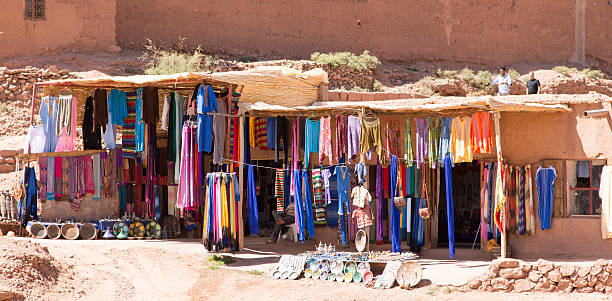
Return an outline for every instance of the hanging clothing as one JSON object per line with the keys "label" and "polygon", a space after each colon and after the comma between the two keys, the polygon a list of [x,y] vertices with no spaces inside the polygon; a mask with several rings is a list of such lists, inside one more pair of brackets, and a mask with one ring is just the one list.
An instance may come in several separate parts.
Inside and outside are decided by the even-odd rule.
{"label": "hanging clothing", "polygon": [[330,179],[332,175],[332,172],[328,169],[326,168],[321,170],[321,174],[323,183],[323,185],[325,192],[325,204],[328,205],[331,203],[331,198]]}
{"label": "hanging clothing", "polygon": [[195,148],[195,129],[186,124],[183,126],[181,155],[180,168],[180,178],[178,182],[177,208],[184,210],[190,210],[195,207],[196,200],[195,191],[195,177],[194,173],[195,159],[193,156],[193,151]]}
{"label": "hanging clothing", "polygon": [[280,213],[284,212],[285,207],[284,204],[284,180],[283,169],[279,168],[275,170],[275,192],[274,194],[277,201],[277,204],[276,211]]}
{"label": "hanging clothing", "polygon": [[[350,172],[348,166],[335,166],[335,173],[337,177],[338,207],[338,216],[343,216],[349,213],[344,211],[350,207],[349,193],[350,185]],[[345,224],[341,222],[341,237],[343,246],[347,245],[348,237],[346,233],[347,229]]]}
{"label": "hanging clothing", "polygon": [[314,220],[312,204],[312,199],[310,193],[310,187],[308,179],[308,173],[306,169],[302,169],[302,176],[304,188],[304,198],[305,216],[305,221],[306,229],[310,238],[315,239]]}
{"label": "hanging clothing", "polygon": [[326,219],[325,212],[325,202],[323,199],[323,191],[321,173],[321,169],[312,169],[313,195],[313,201],[315,205],[315,222],[319,223],[323,223]]}
{"label": "hanging clothing", "polygon": [[86,100],[83,121],[82,125],[83,139],[84,150],[95,150],[102,149],[101,144],[101,129],[98,124],[94,124],[93,115],[93,109],[94,105],[93,103],[93,99],[90,95]]}
{"label": "hanging clothing", "polygon": [[324,117],[320,119],[320,124],[319,147],[319,162],[322,164],[325,159],[328,159],[330,165],[333,164],[332,159],[332,141],[331,126],[331,122],[330,117]]}
{"label": "hanging clothing", "polygon": [[116,89],[112,89],[110,92],[109,102],[108,104],[109,110],[112,115],[110,118],[113,124],[117,125],[124,126],[124,121],[126,117],[127,119],[128,114],[127,105],[127,95],[125,91],[120,90]]}
{"label": "hanging clothing", "polygon": [[112,124],[112,113],[108,111],[108,115],[109,119],[107,124],[105,125],[103,135],[104,141],[107,149],[114,149],[116,146],[116,126]]}
{"label": "hanging clothing", "polygon": [[454,216],[453,194],[452,190],[453,186],[452,181],[452,160],[450,155],[446,155],[445,158],[444,169],[445,167],[445,180],[447,208],[447,221],[448,229],[449,251],[449,257],[453,260],[455,253]]}
{"label": "hanging clothing", "polygon": [[69,151],[73,151],[74,149],[76,139],[77,119],[77,101],[76,97],[71,96],[64,101],[69,109],[65,114],[69,114],[70,116],[68,125],[65,130],[60,133],[58,138],[55,151],[58,152]]}
{"label": "hanging clothing", "polygon": [[255,136],[255,146],[259,149],[264,150],[268,150],[267,144],[267,122],[266,118],[262,117],[255,117],[255,126],[254,130]]}
{"label": "hanging clothing", "polygon": [[429,122],[428,126],[429,134],[428,140],[429,144],[429,149],[428,153],[429,163],[430,167],[435,169],[438,164],[439,147],[440,143],[439,143],[441,131],[440,128],[441,119],[434,117],[432,118],[428,118],[428,122]]}
{"label": "hanging clothing", "polygon": [[[45,136],[44,152],[51,152],[55,151],[58,139],[55,129],[58,108],[57,101],[58,101],[57,97],[49,96],[45,96],[42,100],[39,112],[43,125]],[[89,116],[93,118],[92,115],[92,109],[90,109]],[[85,114],[87,114],[87,102],[86,105],[86,110]],[[85,129],[84,127],[83,133],[85,133]]]}
{"label": "hanging clothing", "polygon": [[383,166],[387,162],[386,158],[383,154],[382,139],[379,119],[369,121],[367,120],[363,120],[362,123],[360,143],[360,153],[365,153],[373,149],[377,154]]}
{"label": "hanging clothing", "polygon": [[174,93],[170,93],[165,95],[164,94],[164,99],[161,118],[161,129],[167,131],[169,122],[171,105],[172,99],[174,95]]}
{"label": "hanging clothing", "polygon": [[217,100],[212,86],[208,85],[201,85],[198,90],[197,95],[197,117],[198,122],[197,131],[198,152],[211,152],[212,146],[212,116],[207,114],[211,112],[219,112]]}
{"label": "hanging clothing", "polygon": [[[213,117],[213,127],[214,143],[213,156],[212,160],[213,164],[222,164],[223,160],[222,160],[225,153],[225,146],[226,124],[226,118],[222,116],[217,115]],[[226,103],[222,101],[218,105],[218,112],[223,114],[227,114]]]}
{"label": "hanging clothing", "polygon": [[158,88],[154,87],[142,87],[142,121],[146,123],[152,124],[156,124],[159,119],[159,97]]}
{"label": "hanging clothing", "polygon": [[417,168],[420,168],[428,154],[429,134],[429,130],[428,128],[429,124],[427,119],[415,119],[417,129],[416,138],[417,136],[416,151],[416,162]]}
{"label": "hanging clothing", "polygon": [[360,153],[360,149],[361,141],[360,143],[361,136],[361,132],[362,126],[359,117],[353,116],[348,116],[347,131],[348,156],[347,161],[351,159],[356,155]]}
{"label": "hanging clothing", "polygon": [[410,124],[410,119],[406,117],[405,123],[404,144],[404,159],[409,167],[413,165],[413,159],[414,161],[413,155],[412,142]]}
{"label": "hanging clothing", "polygon": [[600,179],[599,195],[601,199],[601,224],[602,238],[607,239],[612,238],[612,208],[611,203],[612,189],[612,166],[607,165],[603,167]]}
{"label": "hanging clothing", "polygon": [[310,152],[319,152],[320,130],[321,121],[315,121],[310,119],[306,119],[305,128],[305,140],[304,167],[307,168],[309,167],[309,162]]}
{"label": "hanging clothing", "polygon": [[472,115],[471,141],[472,153],[489,153],[492,148],[492,129],[490,116],[490,112],[479,112]]}
{"label": "hanging clothing", "polygon": [[386,121],[386,130],[384,134],[384,139],[385,147],[384,145],[387,161],[390,160],[390,156],[393,154],[401,154],[399,139],[400,135],[398,120]]}
{"label": "hanging clothing", "polygon": [[105,89],[95,89],[93,99],[93,120],[94,124],[100,126],[104,126],[108,123],[108,118],[107,93]]}
{"label": "hanging clothing", "polygon": [[543,168],[539,165],[536,175],[536,183],[538,198],[538,214],[540,222],[540,226],[541,230],[550,229],[551,225],[553,211],[554,197],[555,181],[557,176],[555,167]]}
{"label": "hanging clothing", "polygon": [[454,163],[468,162],[472,162],[472,150],[470,133],[471,133],[471,117],[459,117],[452,120],[451,139],[451,152],[454,156]]}
{"label": "hanging clothing", "polygon": [[136,151],[139,152],[143,152],[145,145],[144,141],[145,139],[145,125],[143,111],[143,88],[138,88],[137,92],[136,107],[135,135]]}
{"label": "hanging clothing", "polygon": [[339,162],[340,158],[347,152],[347,130],[348,116],[336,115],[336,128],[335,145],[334,143],[335,148],[335,152],[334,162]]}
{"label": "hanging clothing", "polygon": [[294,168],[293,173],[293,183],[295,191],[293,196],[295,209],[295,225],[298,232],[298,240],[302,242],[305,238],[304,230],[305,232],[304,209],[304,204],[302,198],[301,179],[300,175],[300,171]]}
{"label": "hanging clothing", "polygon": [[255,176],[253,166],[249,164],[248,169],[247,196],[248,196],[248,217],[251,235],[256,235],[259,233],[258,216],[258,211],[256,190],[255,183]]}
{"label": "hanging clothing", "polygon": [[38,220],[37,207],[37,192],[38,190],[36,176],[34,167],[26,167],[24,170],[23,184],[25,188],[24,191],[25,192],[24,205],[20,211],[21,223],[24,227],[30,219],[34,220]]}
{"label": "hanging clothing", "polygon": [[376,233],[376,244],[382,244],[383,236],[383,229],[382,206],[383,198],[382,167],[380,161],[378,159],[376,170],[376,187],[377,207],[377,211],[376,218],[377,222]]}
{"label": "hanging clothing", "polygon": [[533,204],[533,198],[532,179],[531,166],[528,164],[525,168],[526,177],[525,175],[526,186],[525,190],[526,204],[526,230],[529,235],[535,235],[536,230],[535,219]]}
{"label": "hanging clothing", "polygon": [[279,151],[282,150],[284,155],[284,163],[288,165],[288,156],[290,151],[290,147],[289,143],[288,134],[290,130],[290,126],[289,122],[286,117],[278,116],[276,120],[276,135],[275,162],[278,162],[279,156]]}
{"label": "hanging clothing", "polygon": [[451,141],[452,119],[454,118],[448,117],[441,117],[440,120],[441,124],[440,127],[439,162],[439,167],[444,167],[444,163],[446,162],[446,157],[449,156],[451,157],[451,162],[453,162],[453,155],[451,152]]}
{"label": "hanging clothing", "polygon": [[360,184],[365,183],[367,175],[367,168],[363,162],[361,160],[360,162],[356,164],[354,168],[354,172],[357,177],[357,183]]}
{"label": "hanging clothing", "polygon": [[518,167],[517,174],[518,178],[519,176],[518,187],[519,192],[518,221],[518,235],[524,235],[526,230],[525,229],[526,218],[525,215],[525,172],[522,167]]}
{"label": "hanging clothing", "polygon": [[124,119],[124,124],[122,129],[121,142],[122,147],[126,150],[125,158],[135,158],[136,143],[135,139],[136,119],[136,114],[137,92],[133,92],[126,92],[126,99],[127,115]]}
{"label": "hanging clothing", "polygon": [[249,136],[248,134],[249,139],[246,140],[248,140],[251,147],[252,148],[256,148],[257,146],[256,142],[255,123],[256,117],[249,117],[248,120]]}
{"label": "hanging clothing", "polygon": [[266,134],[267,148],[272,150],[276,150],[276,133],[277,129],[276,124],[276,118],[274,117],[269,117],[267,118],[266,119]]}
{"label": "hanging clothing", "polygon": [[398,181],[398,163],[397,156],[393,155],[392,154],[390,164],[390,196],[390,206],[392,206],[391,215],[391,225],[390,232],[392,247],[392,252],[401,252],[401,244],[400,221],[400,213],[398,208],[394,205],[393,200],[394,197],[399,197],[400,195],[399,190],[397,185]]}
{"label": "hanging clothing", "polygon": [[[147,204],[148,211],[147,217],[151,218],[159,216],[157,193],[158,165],[157,133],[155,124],[147,124],[148,141],[147,154],[147,162],[146,187],[145,200]],[[199,192],[195,192],[196,204],[198,203],[197,198]]]}

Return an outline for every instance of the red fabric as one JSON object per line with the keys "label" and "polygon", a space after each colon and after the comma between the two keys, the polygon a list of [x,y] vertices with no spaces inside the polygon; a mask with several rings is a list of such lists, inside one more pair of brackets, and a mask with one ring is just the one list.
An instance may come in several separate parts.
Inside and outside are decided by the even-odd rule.
{"label": "red fabric", "polygon": [[233,147],[233,155],[234,167],[238,169],[238,163],[240,159],[240,133],[242,129],[240,129],[240,127],[239,118],[234,118],[234,126],[233,131],[234,129],[233,140],[234,138]]}
{"label": "red fabric", "polygon": [[373,216],[371,208],[367,205],[363,207],[365,208],[356,208],[353,210],[352,217],[356,224],[359,229],[369,226],[373,225]]}
{"label": "red fabric", "polygon": [[407,188],[408,187],[404,187],[406,182],[406,168],[405,164],[399,164],[401,183],[403,194],[407,196],[408,195]]}
{"label": "red fabric", "polygon": [[385,198],[389,198],[390,182],[390,171],[389,167],[385,167],[382,169],[383,179],[383,197]]}

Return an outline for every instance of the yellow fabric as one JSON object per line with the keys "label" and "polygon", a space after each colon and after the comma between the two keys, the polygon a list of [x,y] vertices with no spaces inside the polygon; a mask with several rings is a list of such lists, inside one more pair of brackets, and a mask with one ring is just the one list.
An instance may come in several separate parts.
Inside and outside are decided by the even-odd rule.
{"label": "yellow fabric", "polygon": [[255,141],[255,117],[249,117],[249,143],[252,148],[255,148],[256,146]]}
{"label": "yellow fabric", "polygon": [[471,139],[470,135],[471,131],[471,117],[460,117],[458,118],[454,118],[452,122],[451,135],[451,152],[454,156],[454,163],[468,162],[472,162],[472,154]]}
{"label": "yellow fabric", "polygon": [[611,210],[612,190],[611,186],[612,184],[612,166],[604,166],[602,171],[600,183],[599,195],[601,199],[601,222],[602,238],[607,239],[612,238],[612,214]]}
{"label": "yellow fabric", "polygon": [[227,197],[226,191],[227,187],[226,182],[226,177],[225,174],[222,178],[221,191],[221,205],[222,211],[221,209],[222,215],[222,221],[221,219],[222,225],[222,229],[226,230],[229,225],[228,218]]}
{"label": "yellow fabric", "polygon": [[[208,179],[206,179],[206,187],[205,192],[204,213],[204,217],[207,217],[208,215],[209,210],[211,210],[210,206],[210,202],[208,190],[209,189],[208,184]],[[202,237],[203,241],[207,240],[208,238],[208,231],[207,233],[208,226],[208,222],[209,222],[208,218],[204,218],[203,220],[202,233]]]}

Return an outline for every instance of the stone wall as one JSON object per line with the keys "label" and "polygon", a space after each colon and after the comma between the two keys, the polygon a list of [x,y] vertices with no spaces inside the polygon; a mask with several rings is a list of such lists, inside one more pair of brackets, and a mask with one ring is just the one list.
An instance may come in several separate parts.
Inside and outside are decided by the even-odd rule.
{"label": "stone wall", "polygon": [[504,291],[525,292],[531,291],[552,292],[558,291],[568,293],[572,292],[587,293],[597,292],[601,293],[612,294],[612,278],[610,274],[612,270],[612,262],[601,259],[590,265],[557,264],[541,259],[534,263],[526,262],[514,259],[499,259],[492,262],[487,273],[469,282],[461,288],[467,290],[478,290],[492,292]]}
{"label": "stone wall", "polygon": [[43,69],[29,66],[22,69],[8,69],[5,67],[0,67],[0,101],[11,100],[30,101],[32,94],[32,90],[34,82],[41,82],[51,80],[73,78],[66,69],[60,70],[54,66]]}
{"label": "stone wall", "polygon": [[116,23],[115,16],[116,0],[90,0],[86,1],[74,0],[46,0],[46,19],[39,21],[24,20],[24,0],[8,0],[2,2],[2,9],[0,9],[0,57],[17,56],[71,51],[84,52],[116,51]]}
{"label": "stone wall", "polygon": [[[612,20],[609,16],[611,9],[605,1],[585,1],[584,15],[579,19],[576,13],[576,1],[541,0],[489,1],[485,0],[465,1],[394,1],[390,0],[370,1],[323,0],[303,1],[241,1],[237,0],[215,1],[184,0],[180,1],[130,0],[117,2],[117,38],[121,47],[141,48],[147,38],[168,46],[177,43],[179,37],[184,37],[191,46],[202,45],[206,50],[236,52],[245,55],[259,55],[307,58],[312,52],[349,51],[360,54],[364,49],[383,59],[407,61],[420,60],[434,60],[502,64],[508,64],[515,61],[542,62],[555,62],[571,59],[577,48],[583,49],[584,57],[612,63],[612,50],[608,46],[612,36]],[[584,30],[583,39],[576,39],[577,30]],[[576,26],[576,20],[582,20],[581,26]]]}

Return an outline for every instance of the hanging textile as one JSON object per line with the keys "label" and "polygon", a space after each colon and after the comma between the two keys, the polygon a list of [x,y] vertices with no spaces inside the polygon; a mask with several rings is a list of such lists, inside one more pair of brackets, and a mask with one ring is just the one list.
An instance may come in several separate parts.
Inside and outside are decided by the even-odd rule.
{"label": "hanging textile", "polygon": [[308,179],[308,173],[306,169],[302,169],[302,178],[304,187],[304,198],[305,216],[305,221],[306,229],[310,238],[315,239],[314,220],[312,204],[312,199],[310,193],[310,187]]}
{"label": "hanging textile", "polygon": [[233,173],[213,172],[206,175],[205,194],[203,207],[202,236],[202,240],[205,246],[208,251],[218,251],[228,248],[234,251],[238,251],[238,217],[236,211],[239,200],[239,192],[237,176]]}
{"label": "hanging textile", "polygon": [[333,164],[332,155],[332,145],[331,122],[331,117],[324,117],[320,119],[320,124],[319,147],[319,161],[321,165],[325,159],[329,159],[329,164],[331,165]]}
{"label": "hanging textile", "polygon": [[307,168],[309,167],[309,161],[310,153],[319,151],[320,129],[321,121],[318,120],[316,121],[310,119],[306,119],[305,126],[305,138],[304,167]]}
{"label": "hanging textile", "polygon": [[427,119],[415,119],[417,129],[416,138],[417,136],[416,151],[416,162],[417,168],[420,168],[428,154],[429,134],[429,124]]}
{"label": "hanging textile", "polygon": [[[57,115],[57,98],[52,96],[47,96],[42,99],[41,105],[39,111],[39,115],[43,124],[43,128],[45,133],[45,137],[44,152],[53,152],[56,148],[58,138],[55,132],[55,127]],[[87,108],[87,101],[86,103],[86,110],[85,114],[89,113],[90,116],[92,116],[92,108],[88,113]],[[83,133],[86,134],[85,129],[87,128],[83,127]],[[84,124],[85,126],[85,117],[84,119]],[[89,99],[92,97],[88,97],[88,101]]]}
{"label": "hanging textile", "polygon": [[106,148],[107,149],[114,149],[116,146],[116,126],[112,124],[112,114],[109,110],[108,115],[108,121],[106,125],[104,126],[103,131],[103,136]]}
{"label": "hanging textile", "polygon": [[393,154],[401,154],[400,144],[400,140],[397,138],[401,137],[398,122],[396,119],[391,121],[387,121],[385,126],[386,130],[384,134],[384,144],[385,144],[384,148],[386,149],[385,154],[386,152],[387,161],[390,160],[390,156]]}
{"label": "hanging textile", "polygon": [[330,169],[329,168],[325,168],[321,170],[321,174],[323,183],[323,185],[325,192],[325,204],[328,205],[331,203],[331,196],[330,179],[332,175],[332,173]]}
{"label": "hanging textile", "polygon": [[410,125],[410,119],[406,117],[405,123],[404,144],[404,159],[409,167],[413,165],[414,156],[413,158],[412,140]]}
{"label": "hanging textile", "polygon": [[[213,117],[213,125],[214,145],[212,163],[215,164],[222,164],[223,155],[225,154],[225,144],[226,124],[225,117],[217,115]],[[218,112],[223,114],[227,114],[227,106],[225,102],[221,101],[218,105]]]}
{"label": "hanging textile", "polygon": [[444,164],[447,156],[451,156],[451,162],[453,162],[453,155],[451,152],[451,138],[452,118],[448,117],[440,117],[440,133],[439,156],[439,166],[444,168]]}
{"label": "hanging textile", "polygon": [[279,151],[283,150],[284,159],[283,163],[288,164],[288,156],[290,151],[289,146],[289,141],[288,137],[290,130],[290,125],[288,120],[284,117],[278,116],[276,120],[276,137],[275,162],[278,162],[279,156]]}
{"label": "hanging textile", "polygon": [[399,188],[397,184],[398,182],[398,161],[396,156],[392,154],[390,164],[390,200],[389,202],[392,207],[391,214],[391,227],[390,232],[392,247],[392,252],[401,252],[401,245],[400,222],[400,213],[399,209],[395,206],[394,201],[394,197],[400,197]]}
{"label": "hanging textile", "polygon": [[198,122],[197,131],[197,140],[198,152],[211,152],[212,148],[212,116],[207,114],[211,112],[219,112],[218,105],[213,88],[209,85],[201,85],[198,90],[197,97],[197,118]]}
{"label": "hanging textile", "polygon": [[532,180],[531,165],[525,166],[525,171],[526,175],[525,176],[526,186],[525,190],[526,204],[526,230],[529,235],[534,235],[536,231],[535,218],[533,204],[533,197]]}
{"label": "hanging textile", "polygon": [[249,164],[248,169],[247,194],[248,198],[248,217],[249,221],[250,231],[252,235],[256,235],[259,233],[258,216],[257,198],[255,184],[255,176],[253,166]]}
{"label": "hanging textile", "polygon": [[293,181],[294,193],[293,197],[295,209],[295,225],[298,232],[298,240],[302,242],[306,238],[304,233],[305,229],[304,214],[304,206],[302,198],[301,179],[300,172],[297,168],[292,171],[293,175]]}
{"label": "hanging textile", "polygon": [[313,191],[313,195],[315,207],[315,223],[324,223],[326,218],[325,213],[325,202],[323,199],[323,193],[321,173],[321,169],[313,169],[312,172]]}
{"label": "hanging textile", "polygon": [[[338,205],[338,216],[342,217],[350,213],[345,211],[350,209],[349,193],[350,185],[350,172],[348,166],[335,166],[335,173],[337,177]],[[343,221],[341,224],[341,233],[342,245],[346,246],[348,242],[347,227]]]}
{"label": "hanging textile", "polygon": [[386,165],[387,161],[385,156],[383,154],[383,143],[382,139],[381,132],[380,120],[377,118],[372,120],[363,120],[362,123],[360,142],[360,153],[363,154],[371,150],[372,150],[376,153],[380,160],[382,165]]}
{"label": "hanging textile", "polygon": [[100,126],[104,126],[108,123],[108,118],[107,93],[105,89],[95,89],[93,97],[93,120],[94,124]]}
{"label": "hanging textile", "polygon": [[127,115],[124,119],[124,124],[122,130],[121,141],[122,147],[126,150],[125,157],[128,158],[135,158],[136,144],[135,136],[136,122],[136,114],[137,92],[133,91],[134,92],[126,92],[126,99]]}
{"label": "hanging textile", "polygon": [[112,115],[110,118],[113,124],[117,125],[124,126],[124,121],[126,117],[127,119],[128,114],[127,105],[127,95],[125,91],[120,90],[116,89],[111,89],[108,104],[109,110]]}
{"label": "hanging textile", "polygon": [[472,150],[470,132],[471,134],[471,117],[459,117],[452,120],[451,139],[451,152],[454,156],[454,163],[467,162],[472,162]]}
{"label": "hanging textile", "polygon": [[361,136],[361,132],[362,126],[359,117],[353,116],[348,116],[347,127],[348,161],[356,155],[360,153],[360,149],[361,141],[360,143]]}
{"label": "hanging textile", "polygon": [[557,177],[556,170],[554,167],[544,168],[539,165],[536,175],[536,183],[538,198],[538,214],[540,222],[540,226],[541,230],[550,229],[551,225],[554,200],[555,181]]}
{"label": "hanging textile", "polygon": [[611,201],[612,191],[611,187],[612,183],[612,166],[607,165],[603,167],[600,179],[599,195],[601,199],[601,224],[602,238],[607,239],[612,238],[612,210]]}
{"label": "hanging textile", "polygon": [[340,159],[347,151],[347,132],[348,116],[336,115],[336,128],[335,145],[334,143],[335,148],[334,152],[335,156],[333,161],[337,163]]}
{"label": "hanging textile", "polygon": [[74,149],[76,139],[77,119],[77,98],[70,95],[67,99],[61,99],[64,97],[60,96],[60,102],[64,102],[65,109],[68,109],[63,114],[70,116],[69,118],[66,116],[68,124],[64,129],[66,129],[59,134],[55,151],[58,152],[69,151],[73,151]]}
{"label": "hanging textile", "polygon": [[19,213],[22,226],[25,226],[30,219],[34,220],[38,220],[37,209],[37,192],[38,190],[36,176],[34,167],[26,167],[24,170],[23,184],[25,195],[24,202]]}
{"label": "hanging textile", "polygon": [[[83,139],[83,145],[85,150],[94,150],[101,149],[101,129],[98,124],[94,124],[93,117],[93,99],[90,95],[86,100],[83,121],[82,125]],[[55,147],[51,148],[55,150]]]}
{"label": "hanging textile", "polygon": [[429,161],[429,166],[435,169],[438,164],[438,159],[440,142],[440,137],[441,131],[440,126],[441,120],[436,117],[428,118],[428,125],[429,135],[428,139],[429,145],[428,155]]}
{"label": "hanging textile", "polygon": [[135,136],[136,152],[143,152],[145,145],[144,141],[145,139],[145,123],[143,120],[143,88],[138,88],[137,92],[136,105],[136,109],[135,132]]}
{"label": "hanging textile", "polygon": [[471,141],[472,153],[489,153],[492,148],[492,128],[491,124],[490,113],[486,112],[479,112],[472,115]]}
{"label": "hanging textile", "polygon": [[[155,124],[147,124],[148,141],[147,156],[147,164],[146,187],[145,199],[148,209],[147,217],[156,217],[160,214],[156,208],[159,208],[158,204],[156,190],[157,192],[157,185],[156,185],[158,176],[157,171],[158,167],[157,158],[158,154],[157,145],[157,136],[155,126]],[[195,195],[197,199],[197,191]]]}
{"label": "hanging textile", "polygon": [[519,208],[518,225],[518,235],[524,235],[526,230],[525,229],[526,218],[525,215],[525,172],[522,167],[518,167],[517,175],[519,176],[518,188],[519,186],[519,203],[518,210]]}
{"label": "hanging textile", "polygon": [[255,147],[262,150],[268,150],[267,143],[267,123],[266,118],[262,117],[255,117],[254,125],[255,125],[254,129]]}
{"label": "hanging textile", "polygon": [[449,256],[452,260],[455,254],[455,246],[454,223],[454,215],[453,194],[452,190],[453,186],[452,181],[452,161],[450,155],[446,155],[444,166],[445,170],[445,181],[447,206],[447,221],[448,229],[449,251]]}
{"label": "hanging textile", "polygon": [[284,212],[285,208],[284,203],[284,179],[283,170],[279,168],[280,169],[276,169],[275,174],[275,197],[277,201],[277,204],[276,211],[280,213]]}
{"label": "hanging textile", "polygon": [[508,176],[509,178],[507,182],[507,188],[506,192],[508,204],[508,209],[509,213],[508,217],[509,225],[508,230],[512,233],[517,233],[518,228],[517,225],[517,221],[516,217],[518,213],[516,197],[516,182],[515,171],[514,167],[510,166],[506,168],[508,168]]}
{"label": "hanging textile", "polygon": [[266,119],[266,134],[267,148],[272,150],[276,150],[276,134],[277,130],[276,123],[276,118],[274,117],[269,117],[267,118]]}
{"label": "hanging textile", "polygon": [[376,170],[376,190],[377,204],[376,225],[377,223],[376,232],[376,245],[382,244],[383,236],[383,230],[382,207],[383,198],[382,167],[380,161],[378,159]]}
{"label": "hanging textile", "polygon": [[181,156],[180,167],[180,179],[178,183],[177,208],[184,210],[192,210],[196,207],[195,174],[194,175],[195,159],[193,156],[193,151],[195,147],[195,128],[185,123],[183,127]]}

